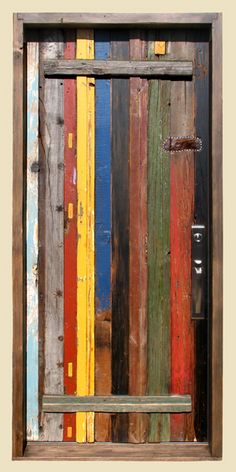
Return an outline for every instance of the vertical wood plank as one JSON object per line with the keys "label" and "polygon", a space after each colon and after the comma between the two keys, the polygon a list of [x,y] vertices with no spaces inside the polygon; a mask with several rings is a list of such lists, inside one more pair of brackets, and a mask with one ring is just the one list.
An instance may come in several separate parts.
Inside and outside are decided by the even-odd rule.
{"label": "vertical wood plank", "polygon": [[[129,316],[129,80],[120,78],[112,80],[112,197],[112,394],[128,394],[128,373],[129,369],[128,360]],[[111,51],[112,59],[120,60],[129,58],[129,48],[128,35],[126,31],[119,30],[111,33]],[[128,414],[117,414],[112,417],[112,440],[115,442],[126,442],[128,438]]]}
{"label": "vertical wood plank", "polygon": [[209,436],[211,452],[214,457],[222,457],[222,400],[223,338],[223,250],[223,217],[222,213],[223,209],[222,202],[222,12],[217,17],[212,26],[212,46],[211,50],[212,58],[212,100],[211,104],[212,116],[211,134],[212,140],[212,146],[211,153],[214,157],[211,168],[212,174],[212,185],[211,190],[212,212],[211,227],[212,243],[212,271],[211,292],[212,304],[211,308],[212,318],[210,326],[211,334],[210,354],[212,359],[211,364],[211,376],[210,380],[211,388],[211,411]]}
{"label": "vertical wood plank", "polygon": [[37,440],[39,432],[38,425],[39,406],[38,389],[38,288],[38,168],[39,164],[38,159],[39,155],[38,142],[38,130],[39,74],[39,47],[37,42],[28,42],[27,45],[27,201],[26,205],[27,217],[27,288],[27,440]]}
{"label": "vertical wood plank", "polygon": [[209,288],[209,264],[210,258],[209,235],[210,228],[209,209],[209,135],[210,131],[209,112],[209,47],[208,38],[205,32],[197,31],[197,41],[195,44],[195,63],[196,69],[195,82],[196,116],[196,134],[201,137],[203,143],[202,150],[196,155],[195,172],[195,192],[194,219],[196,224],[204,224],[206,227],[206,236],[207,240],[206,245],[207,249],[206,268],[206,278],[208,281],[205,291],[206,295],[205,300],[205,313],[206,319],[202,320],[196,321],[196,388],[195,411],[195,428],[197,440],[202,441],[207,441],[207,432],[208,412],[209,404],[207,379],[209,375],[208,357],[209,307],[209,301],[210,297]]}
{"label": "vertical wood plank", "polygon": [[[170,199],[170,165],[169,158],[165,155],[162,145],[163,140],[169,135],[170,129],[170,81],[150,80],[149,85],[148,147],[148,395],[168,394],[170,385],[170,227],[169,223]],[[149,442],[168,441],[170,432],[170,418],[168,414],[151,414],[149,428]],[[154,56],[154,38],[151,32],[148,55],[151,60]]]}
{"label": "vertical wood plank", "polygon": [[[77,230],[78,234],[77,251],[77,339],[78,346],[77,353],[77,395],[94,394],[94,147],[94,122],[95,118],[94,99],[95,95],[94,90],[95,82],[93,78],[81,77],[77,77],[77,183],[78,213]],[[76,438],[77,442],[94,441],[94,412],[87,413],[76,413]],[[77,46],[76,55],[77,59],[94,59],[94,51],[93,30],[78,30],[77,35]]]}
{"label": "vertical wood plank", "polygon": [[25,226],[23,222],[24,209],[24,186],[25,182],[24,175],[24,137],[25,127],[23,116],[25,110],[23,70],[23,22],[17,19],[17,14],[14,14],[14,21],[13,25],[14,37],[14,73],[13,96],[13,131],[14,135],[13,146],[13,226],[12,230],[13,242],[13,327],[13,413],[12,452],[13,458],[20,457],[23,455],[26,442],[26,408],[25,395],[26,391],[25,384],[25,336],[24,307],[25,300],[24,295],[24,278],[25,256],[24,252],[25,240]]}
{"label": "vertical wood plank", "polygon": [[[191,393],[193,405],[194,403],[194,323],[191,319],[191,226],[194,221],[193,207],[194,199],[194,154],[191,152],[171,153],[171,184],[170,222],[171,244],[171,393],[176,394]],[[194,90],[192,81],[172,81],[171,86],[171,136],[182,136],[195,135],[194,124]],[[171,441],[195,440],[194,425],[194,413],[189,414],[171,414]],[[193,44],[188,42],[186,34],[181,33],[180,38],[175,31],[170,47],[170,56],[186,57],[193,60]]]}
{"label": "vertical wood plank", "polygon": [[[96,155],[96,164],[95,177],[96,187],[95,191],[96,199],[96,209],[95,213],[96,217],[95,231],[96,263],[96,308],[95,331],[95,393],[98,395],[107,395],[111,394],[111,179],[110,175],[111,171],[111,139],[110,135],[111,131],[110,106],[110,85],[111,81],[107,79],[96,79],[96,123],[95,127]],[[111,441],[111,415],[103,413],[95,413],[95,441]],[[97,30],[95,33],[95,58],[107,60],[110,55],[110,32],[103,30]]]}
{"label": "vertical wood plank", "polygon": [[[129,298],[129,395],[145,395],[147,383],[147,271],[146,250],[147,228],[147,140],[148,80],[136,77],[130,77],[130,111],[129,176],[130,212],[129,281],[130,285]],[[147,438],[148,416],[144,414],[131,414],[129,416],[129,442],[140,443],[145,442]],[[139,30],[130,34],[130,59],[137,60],[147,58],[147,48],[146,35]]]}
{"label": "vertical wood plank", "polygon": [[[64,216],[65,214],[64,223],[64,378],[65,394],[72,395],[76,395],[77,348],[77,298],[76,294],[77,288],[77,204],[76,149],[76,79],[64,79]],[[64,428],[63,435],[64,441],[76,441],[76,414],[64,414]],[[75,59],[76,34],[74,30],[65,30],[65,44],[64,59]]]}
{"label": "vertical wood plank", "polygon": [[[45,177],[45,184],[43,199],[44,203],[45,221],[44,249],[39,242],[40,250],[44,250],[45,262],[44,288],[45,292],[45,318],[44,323],[45,331],[44,348],[45,364],[44,375],[44,392],[54,394],[64,394],[63,358],[64,310],[63,278],[64,272],[63,262],[64,256],[63,240],[64,214],[63,210],[64,200],[64,132],[63,128],[64,118],[64,92],[63,81],[59,79],[45,79],[41,110],[42,114],[40,119],[44,124],[42,154],[41,158],[44,162],[42,167]],[[40,55],[42,60],[48,59],[63,58],[64,50],[63,36],[60,30],[44,30],[40,47]],[[45,414],[42,419],[40,439],[44,441],[63,441],[63,414]]]}

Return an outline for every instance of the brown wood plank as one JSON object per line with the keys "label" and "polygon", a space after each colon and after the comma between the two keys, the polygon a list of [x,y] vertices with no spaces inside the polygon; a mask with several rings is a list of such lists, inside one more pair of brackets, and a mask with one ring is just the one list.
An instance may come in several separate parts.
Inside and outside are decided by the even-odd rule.
{"label": "brown wood plank", "polygon": [[111,460],[140,461],[190,461],[195,460],[202,461],[216,459],[211,457],[208,444],[200,443],[185,443],[179,444],[175,443],[163,444],[110,444],[73,444],[65,443],[59,444],[58,442],[54,443],[38,443],[37,445],[31,442],[27,446],[24,459],[29,460],[88,460]]}
{"label": "brown wood plank", "polygon": [[[45,222],[44,248],[45,268],[44,281],[45,285],[44,290],[45,326],[44,339],[44,393],[64,393],[63,368],[63,309],[63,262],[64,214],[63,210],[64,152],[64,144],[63,127],[64,117],[63,106],[64,100],[62,80],[57,80],[46,79],[44,83],[43,98],[43,103],[41,104],[42,120],[45,126],[42,146],[44,154],[41,158],[44,162],[45,194],[40,196],[44,200]],[[41,59],[63,57],[63,37],[61,31],[44,30],[40,50]],[[63,415],[45,414],[41,421],[40,440],[62,440],[63,434]],[[41,243],[38,243],[41,251]]]}
{"label": "brown wood plank", "polygon": [[44,62],[44,72],[46,77],[51,76],[74,75],[78,76],[83,75],[101,76],[105,75],[112,76],[142,76],[140,75],[151,76],[155,75],[164,76],[168,75],[173,76],[187,76],[191,77],[193,72],[193,65],[191,61],[160,61],[156,62],[152,61],[140,61],[136,60],[128,61],[114,61],[110,60],[105,62],[100,60],[57,60],[49,61],[50,60]]}
{"label": "brown wood plank", "polygon": [[[147,270],[146,251],[147,229],[147,137],[148,91],[148,81],[145,79],[130,77],[130,147],[129,151],[130,171],[129,183],[130,203],[130,259],[129,278],[130,282],[129,303],[130,307],[129,318],[129,395],[142,395],[146,394],[147,378]],[[136,442],[141,443],[146,441],[147,437],[148,419],[147,415],[136,414],[129,414],[129,442]],[[130,59],[145,59],[147,55],[147,44],[145,35],[138,31],[137,33],[131,32],[130,41]]]}
{"label": "brown wood plank", "polygon": [[86,24],[86,27],[109,25],[124,28],[124,26],[129,26],[140,27],[140,25],[147,27],[155,26],[163,24],[163,28],[169,25],[178,26],[190,24],[194,25],[195,23],[199,26],[208,24],[209,26],[217,17],[217,13],[140,13],[60,13],[26,13],[18,13],[18,19],[22,19],[25,24],[30,25],[42,25],[45,23],[49,25],[58,25],[67,24],[78,27]]}
{"label": "brown wood plank", "polygon": [[[129,368],[128,359],[129,325],[129,160],[129,80],[117,78],[112,80],[112,152],[111,165],[112,187],[112,394],[128,394],[128,372]],[[111,33],[111,51],[112,59],[129,59],[129,45],[127,33],[123,31]],[[126,442],[128,435],[128,414],[117,414],[112,417],[112,440],[115,442]]]}
{"label": "brown wood plank", "polygon": [[24,156],[25,148],[24,139],[25,125],[22,113],[26,113],[24,91],[23,66],[23,23],[14,15],[14,47],[13,51],[14,71],[13,96],[14,105],[13,112],[13,131],[14,135],[13,146],[13,249],[12,255],[13,259],[13,359],[13,395],[12,438],[13,442],[12,447],[12,458],[23,455],[26,439],[26,408],[25,397],[26,393],[25,372],[25,321],[24,316],[25,312],[24,308],[26,301],[24,290],[25,280],[24,276],[25,258],[24,252],[25,238],[25,224],[24,220],[25,212],[25,197]]}
{"label": "brown wood plank", "polygon": [[[194,189],[194,156],[192,151],[182,151],[170,154],[171,168],[171,194],[170,215],[171,251],[171,370],[171,392],[177,394],[190,394],[194,399],[194,354],[195,350],[194,337],[194,323],[191,319],[191,227],[194,217],[193,211]],[[184,136],[195,135],[194,124],[194,93],[193,82],[173,81],[171,85],[171,136]],[[195,436],[194,425],[194,413],[187,415],[181,415],[171,414],[171,440],[175,441],[194,440]],[[173,34],[170,46],[170,55],[180,57],[186,56],[192,59],[194,52],[192,43],[188,42],[188,36],[184,37]]]}
{"label": "brown wood plank", "polygon": [[211,340],[210,354],[211,356],[211,393],[210,397],[211,403],[211,412],[209,437],[211,444],[211,449],[212,455],[220,458],[222,455],[222,381],[223,359],[223,321],[222,317],[223,313],[223,236],[222,191],[222,14],[219,14],[217,20],[213,23],[212,36],[212,101],[211,105],[212,115],[212,124],[211,128],[212,144],[212,174],[212,279],[211,283],[212,303]]}

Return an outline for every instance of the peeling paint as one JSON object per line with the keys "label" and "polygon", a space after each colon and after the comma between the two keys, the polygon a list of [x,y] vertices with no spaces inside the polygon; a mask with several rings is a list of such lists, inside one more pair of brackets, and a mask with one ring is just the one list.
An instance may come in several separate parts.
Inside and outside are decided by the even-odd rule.
{"label": "peeling paint", "polygon": [[27,148],[27,231],[26,230],[27,237],[27,438],[31,440],[37,440],[39,436],[38,423],[38,323],[38,174],[39,170],[38,157],[38,53],[38,43],[28,43],[27,48]]}

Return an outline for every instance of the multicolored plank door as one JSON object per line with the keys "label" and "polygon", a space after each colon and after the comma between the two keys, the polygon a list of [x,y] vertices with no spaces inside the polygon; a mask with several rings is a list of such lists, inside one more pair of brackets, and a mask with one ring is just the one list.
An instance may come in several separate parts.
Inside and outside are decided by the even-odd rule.
{"label": "multicolored plank door", "polygon": [[39,372],[38,365],[38,343],[39,339],[38,332],[38,181],[39,159],[38,134],[39,128],[38,112],[39,92],[39,46],[37,42],[28,42],[27,47],[27,198],[27,256],[27,356],[27,436],[28,440],[38,440],[39,430],[38,417],[39,413],[38,376]]}
{"label": "multicolored plank door", "polygon": [[[130,77],[130,122],[129,145],[129,186],[130,206],[129,269],[129,383],[129,395],[145,395],[147,383],[147,271],[146,251],[147,233],[147,128],[148,106],[148,82],[146,78]],[[145,442],[147,438],[148,416],[144,414],[138,414],[130,413],[129,418],[129,442]],[[130,33],[130,60],[147,59],[145,35],[138,30]]]}
{"label": "multicolored plank door", "polygon": [[[95,130],[96,152],[95,181],[96,208],[95,217],[96,279],[96,306],[95,329],[95,395],[111,395],[111,140],[110,85],[111,81],[108,79],[96,79],[96,119]],[[111,441],[111,415],[104,413],[97,413],[95,416],[95,441]],[[98,59],[108,60],[110,55],[110,31],[97,30],[95,33],[95,58]]]}
{"label": "multicolored plank door", "polygon": [[[183,151],[170,153],[171,171],[170,179],[171,183],[170,225],[171,243],[171,390],[172,394],[190,394],[194,405],[194,355],[195,350],[194,341],[194,323],[191,319],[191,227],[194,217],[193,211],[194,195],[194,153],[190,151]],[[171,136],[194,136],[194,104],[193,81],[179,81],[171,81]],[[171,414],[171,441],[193,441],[195,437],[194,432],[194,414]],[[180,40],[171,43],[170,57],[193,60],[193,44],[187,41],[187,37],[182,38],[180,32]]]}
{"label": "multicolored plank door", "polygon": [[[169,394],[170,385],[170,225],[169,221],[170,209],[170,162],[165,153],[162,146],[163,140],[170,134],[170,81],[164,80],[149,80],[149,87],[148,145],[148,395],[155,395]],[[150,414],[149,442],[170,441],[170,419],[169,414]],[[150,59],[154,59],[154,45],[155,35],[150,33],[150,37],[148,54]]]}
{"label": "multicolored plank door", "polygon": [[[129,80],[124,78],[116,78],[112,80],[112,166],[111,170],[112,180],[112,297],[112,392],[114,395],[121,394],[128,394],[128,379],[129,307]],[[112,59],[117,60],[125,60],[129,59],[129,44],[127,31],[118,30],[111,33],[111,51]],[[127,442],[128,438],[128,414],[116,414],[112,416],[112,440],[115,442]]]}
{"label": "multicolored plank door", "polygon": [[[77,299],[76,295],[77,281],[77,180],[76,157],[76,78],[64,79],[64,213],[65,217],[64,226],[64,378],[65,394],[70,395],[76,395],[77,352]],[[64,416],[64,441],[76,441],[76,414],[65,413]],[[65,33],[65,48],[64,55],[65,59],[75,59],[76,34],[74,30],[67,30]]]}
{"label": "multicolored plank door", "polygon": [[[63,360],[64,318],[64,216],[63,208],[64,202],[64,83],[62,79],[45,78],[44,82],[41,76],[42,85],[40,103],[41,115],[40,134],[42,142],[40,149],[40,172],[44,178],[44,183],[40,188],[40,207],[39,220],[41,224],[39,247],[41,254],[40,259],[41,263],[40,276],[44,280],[40,280],[40,287],[42,291],[43,307],[45,311],[42,320],[41,332],[45,336],[40,339],[40,343],[44,345],[44,356],[40,358],[40,365],[44,364],[44,376],[43,381],[44,385],[39,387],[46,394],[64,394]],[[40,48],[40,60],[63,58],[64,54],[64,39],[61,30],[43,30]],[[63,414],[55,413],[47,413],[42,417],[40,439],[44,441],[63,441]]]}
{"label": "multicolored plank door", "polygon": [[[95,95],[95,82],[93,78],[77,77],[77,196],[78,200],[77,217],[77,235],[78,239],[77,248],[77,367],[77,395],[94,395],[94,390],[94,171],[94,159],[95,109],[94,105]],[[76,442],[94,442],[94,412],[76,412]],[[77,59],[94,59],[94,49],[93,30],[77,30],[77,46],[76,55]]]}

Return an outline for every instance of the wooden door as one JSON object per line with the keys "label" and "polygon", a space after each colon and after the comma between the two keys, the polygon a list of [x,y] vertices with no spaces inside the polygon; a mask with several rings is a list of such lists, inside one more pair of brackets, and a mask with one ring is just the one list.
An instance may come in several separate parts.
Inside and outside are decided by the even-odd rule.
{"label": "wooden door", "polygon": [[27,33],[27,346],[27,423],[28,439],[37,441],[118,442],[144,443],[179,441],[207,441],[209,428],[208,416],[209,402],[208,382],[209,336],[209,230],[209,79],[210,75],[208,30],[173,29],[149,30],[79,29],[43,29]]}

